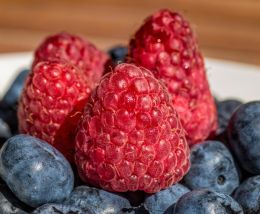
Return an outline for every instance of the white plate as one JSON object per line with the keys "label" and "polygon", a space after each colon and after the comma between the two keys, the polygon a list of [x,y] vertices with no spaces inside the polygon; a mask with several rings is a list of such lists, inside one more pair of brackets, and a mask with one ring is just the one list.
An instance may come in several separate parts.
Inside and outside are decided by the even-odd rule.
{"label": "white plate", "polygon": [[[206,59],[206,63],[207,73],[210,84],[212,90],[214,95],[221,99],[228,98],[237,98],[245,101],[260,100],[260,67],[227,61],[212,59]],[[20,70],[24,68],[28,68],[31,63],[32,59],[32,53],[20,53],[0,55],[0,69],[1,73],[0,82],[0,97],[4,94],[11,82],[15,77]]]}

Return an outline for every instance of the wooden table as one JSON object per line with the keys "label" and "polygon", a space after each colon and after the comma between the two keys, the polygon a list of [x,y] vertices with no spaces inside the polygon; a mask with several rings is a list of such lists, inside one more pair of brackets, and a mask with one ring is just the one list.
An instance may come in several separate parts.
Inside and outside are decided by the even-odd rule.
{"label": "wooden table", "polygon": [[161,8],[169,8],[182,13],[189,19],[197,33],[202,51],[204,55],[212,57],[232,60],[260,65],[260,0],[218,0],[214,1],[204,0],[162,0],[160,1],[148,0],[72,0],[74,1],[64,0],[43,1],[37,0],[0,0],[0,52],[30,51],[36,48],[37,46],[46,35],[64,30],[69,32],[83,35],[99,47],[105,49],[117,44],[127,44],[129,39],[142,22],[144,18],[153,12]]}

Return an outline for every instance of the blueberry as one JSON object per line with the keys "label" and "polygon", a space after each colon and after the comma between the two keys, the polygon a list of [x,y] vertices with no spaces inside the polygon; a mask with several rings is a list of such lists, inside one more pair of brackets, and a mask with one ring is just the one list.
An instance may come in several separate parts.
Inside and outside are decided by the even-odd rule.
{"label": "blueberry", "polygon": [[[128,208],[124,208],[118,213],[121,214],[150,214],[148,210],[147,211],[143,205],[142,203],[141,205],[134,207]],[[101,212],[105,214],[107,213],[112,214],[114,214],[113,210],[112,212],[108,210],[108,212]],[[97,214],[99,213],[98,211]]]}
{"label": "blueberry", "polygon": [[0,213],[3,214],[25,214],[28,213],[16,207],[8,201],[8,200],[0,191]]}
{"label": "blueberry", "polygon": [[128,209],[131,209],[131,206],[128,200],[118,195],[99,189],[93,187],[83,186],[79,186],[74,189],[70,196],[70,197],[63,203],[68,205],[80,207],[82,209],[90,209],[94,211],[98,214],[103,214],[124,213],[124,211],[129,214]]}
{"label": "blueberry", "polygon": [[218,126],[217,134],[219,134],[225,131],[227,127],[230,117],[231,119],[232,114],[242,103],[243,102],[233,99],[228,99],[223,101],[217,102],[218,119],[218,123],[219,127]]}
{"label": "blueberry", "polygon": [[11,133],[9,128],[7,124],[0,118],[0,148],[4,142],[9,138],[11,137]]}
{"label": "blueberry", "polygon": [[25,80],[29,72],[28,68],[27,70],[23,70],[20,72],[12,83],[11,85],[4,96],[1,102],[5,104],[5,105],[12,106],[17,103],[22,91],[22,89],[24,85]]}
{"label": "blueberry", "polygon": [[10,87],[7,91],[3,98],[0,102],[0,118],[5,121],[8,125],[12,134],[17,134],[18,132],[18,128],[17,109],[18,101],[21,94],[22,89],[27,75],[28,75],[29,71],[28,70],[24,70],[20,72],[16,78],[12,83]]}
{"label": "blueberry", "polygon": [[190,191],[188,188],[180,184],[176,184],[166,189],[156,193],[150,196],[145,199],[144,206],[150,213],[151,214],[163,214],[167,209],[168,208],[178,200],[181,196]]}
{"label": "blueberry", "polygon": [[260,101],[254,101],[256,102],[251,102],[241,105],[234,113],[230,119],[227,132],[228,132],[228,138],[230,146],[239,162],[241,167],[248,172],[256,175],[260,173],[260,113]]}
{"label": "blueberry", "polygon": [[26,135],[17,135],[8,139],[0,151],[0,175],[15,195],[22,201],[32,207],[36,207],[46,203],[59,203],[66,199],[70,194],[73,188],[74,178],[71,167],[62,154],[50,145],[39,139]]}
{"label": "blueberry", "polygon": [[231,197],[222,193],[218,193],[210,190],[204,189],[197,189],[199,190],[194,190],[183,195],[176,203],[173,214],[242,214],[243,212],[241,206]]}
{"label": "blueberry", "polygon": [[134,212],[134,214],[150,214],[150,212],[142,205],[139,206],[135,208],[133,208]]}
{"label": "blueberry", "polygon": [[17,109],[17,104],[15,104],[11,106],[5,105],[4,103],[0,102],[0,119],[5,122],[8,126],[10,131],[13,135],[18,133],[18,126]]}
{"label": "blueberry", "polygon": [[90,210],[83,210],[77,207],[61,204],[45,204],[33,211],[32,214],[96,214]]}
{"label": "blueberry", "polygon": [[[0,210],[9,209],[9,208],[15,210],[20,210],[28,212],[31,212],[33,209],[29,206],[20,201],[12,192],[10,189],[2,179],[0,179],[0,193],[4,196],[0,198],[3,200],[3,205],[5,205],[5,207],[0,206],[1,207]],[[7,200],[8,202],[8,203],[6,202]],[[4,211],[0,212],[1,213]],[[14,208],[11,208],[12,207]]]}
{"label": "blueberry", "polygon": [[128,48],[124,46],[120,45],[116,46],[110,49],[109,50],[108,52],[112,60],[112,62],[115,66],[116,65],[121,62],[125,62],[124,61],[128,52]]}
{"label": "blueberry", "polygon": [[191,166],[189,171],[184,178],[184,181],[187,186],[192,189],[203,188],[207,188],[215,191],[222,192],[226,194],[231,194],[235,188],[239,185],[239,178],[238,174],[233,158],[231,154],[225,145],[220,142],[216,141],[203,141],[205,142],[196,145],[191,148],[191,157],[190,155],[191,162]]}
{"label": "blueberry", "polygon": [[260,212],[260,175],[246,179],[239,187],[238,187],[234,193],[234,197],[243,208],[245,213],[248,214],[259,214]]}
{"label": "blueberry", "polygon": [[169,208],[168,206],[167,210],[162,214],[173,214],[174,212],[175,204],[177,203],[172,204]]}

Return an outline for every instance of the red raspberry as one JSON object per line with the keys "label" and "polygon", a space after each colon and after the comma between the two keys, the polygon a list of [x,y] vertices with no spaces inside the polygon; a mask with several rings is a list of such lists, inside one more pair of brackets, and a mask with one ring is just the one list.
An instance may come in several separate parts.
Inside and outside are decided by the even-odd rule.
{"label": "red raspberry", "polygon": [[177,114],[171,103],[167,90],[147,69],[130,64],[120,64],[115,67],[113,71],[104,76],[89,100],[82,117],[76,137],[76,162],[80,176],[84,180],[89,183],[103,188],[110,191],[116,191],[120,192],[142,190],[151,193],[156,192],[177,182],[182,178],[189,168],[189,148],[185,138],[185,132],[180,122]]}
{"label": "red raspberry", "polygon": [[85,77],[82,71],[72,65],[53,61],[54,62],[40,62],[34,66],[32,71],[27,78],[25,87],[22,93],[18,108],[18,112],[19,128],[20,132],[32,135],[44,140],[56,147],[59,150],[67,157],[69,161],[73,162],[74,158],[74,142],[76,128],[75,128],[82,113],[87,99],[90,93],[90,89],[86,83]]}
{"label": "red raspberry", "polygon": [[162,10],[149,17],[136,33],[134,37],[130,42],[129,52],[129,61],[145,67],[153,72],[155,76],[163,81],[167,86],[172,96],[172,100],[175,108],[180,116],[182,124],[187,132],[187,138],[189,145],[200,142],[207,138],[210,134],[216,130],[217,126],[217,117],[215,104],[208,85],[203,58],[199,50],[195,36],[189,24],[180,14],[172,12],[168,10]]}
{"label": "red raspberry", "polygon": [[58,33],[60,34],[53,35],[46,38],[40,46],[36,49],[35,54],[34,64],[40,61],[62,60],[67,61],[75,65],[84,71],[86,75],[91,88],[94,88],[96,84],[100,79],[103,73],[105,64],[108,59],[108,55],[105,53],[99,50],[92,44],[82,38],[78,36],[65,33]]}

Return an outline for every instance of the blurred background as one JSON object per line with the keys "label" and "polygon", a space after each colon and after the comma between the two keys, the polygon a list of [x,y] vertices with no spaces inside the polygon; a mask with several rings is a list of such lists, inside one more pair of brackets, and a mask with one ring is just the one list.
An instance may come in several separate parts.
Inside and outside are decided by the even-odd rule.
{"label": "blurred background", "polygon": [[99,47],[105,49],[118,44],[127,44],[129,39],[147,16],[159,9],[164,8],[168,8],[181,13],[190,21],[197,34],[200,46],[205,56],[242,62],[260,65],[260,0],[217,0],[213,1],[205,0],[162,0],[158,1],[152,0],[75,0],[72,1],[66,0],[41,1],[37,0],[0,0],[0,53],[28,51],[34,50],[44,37],[50,34],[59,32],[64,30],[73,33],[82,35]]}

